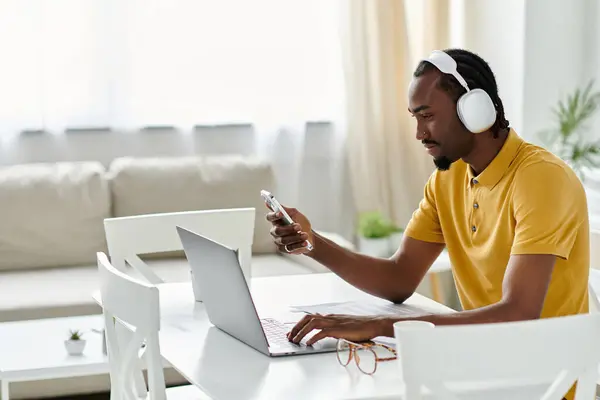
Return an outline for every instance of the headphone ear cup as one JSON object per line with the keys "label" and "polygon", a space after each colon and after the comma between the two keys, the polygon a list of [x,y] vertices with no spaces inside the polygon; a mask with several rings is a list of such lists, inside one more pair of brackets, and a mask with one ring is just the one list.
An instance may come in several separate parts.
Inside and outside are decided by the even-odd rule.
{"label": "headphone ear cup", "polygon": [[459,118],[465,127],[472,133],[479,133],[489,129],[495,123],[497,114],[495,107],[489,95],[483,90],[479,88],[470,91],[461,96],[457,103],[457,113]]}

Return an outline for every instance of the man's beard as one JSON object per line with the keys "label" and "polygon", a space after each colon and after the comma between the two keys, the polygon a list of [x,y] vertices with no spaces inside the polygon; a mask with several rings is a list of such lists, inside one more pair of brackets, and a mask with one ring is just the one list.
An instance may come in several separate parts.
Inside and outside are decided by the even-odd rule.
{"label": "man's beard", "polygon": [[448,170],[453,162],[448,158],[446,156],[442,156],[440,157],[434,158],[434,163],[437,169],[443,171],[444,171]]}

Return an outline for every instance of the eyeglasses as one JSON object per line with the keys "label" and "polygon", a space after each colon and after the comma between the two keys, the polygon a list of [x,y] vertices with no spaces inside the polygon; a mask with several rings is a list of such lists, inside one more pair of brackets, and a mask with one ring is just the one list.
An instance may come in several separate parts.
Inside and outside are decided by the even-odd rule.
{"label": "eyeglasses", "polygon": [[[395,349],[380,343],[368,342],[356,343],[343,339],[338,339],[337,346],[337,359],[342,366],[348,366],[353,358],[359,370],[365,374],[370,375],[374,374],[377,368],[378,362],[392,361],[397,359],[397,354]],[[386,354],[388,357],[381,357],[377,352]]]}

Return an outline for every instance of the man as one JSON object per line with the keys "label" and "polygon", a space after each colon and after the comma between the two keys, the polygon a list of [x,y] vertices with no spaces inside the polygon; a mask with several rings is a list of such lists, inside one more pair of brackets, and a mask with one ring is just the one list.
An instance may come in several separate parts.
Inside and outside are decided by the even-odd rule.
{"label": "man", "polygon": [[[568,315],[588,312],[589,228],[586,196],[581,183],[574,173],[563,161],[547,151],[522,140],[506,121],[494,74],[486,62],[478,56],[465,50],[451,49],[437,55],[442,59],[448,56],[457,64],[457,76],[429,61],[422,61],[416,69],[409,90],[409,112],[417,119],[416,139],[423,143],[437,168],[426,184],[422,201],[405,230],[403,243],[390,259],[373,258],[344,249],[314,232],[308,219],[296,209],[286,209],[295,222],[293,226],[282,226],[278,215],[270,212],[266,218],[274,224],[271,233],[280,251],[306,255],[320,262],[349,283],[371,294],[399,304],[410,297],[444,247],[448,249],[458,292],[464,311],[443,315],[422,315],[409,318],[382,316],[362,317],[338,315],[306,316],[287,334],[290,340],[297,343],[314,330],[319,331],[306,343],[311,344],[326,337],[343,338],[355,341],[367,340],[379,336],[393,337],[393,322],[406,319],[429,321],[436,325],[482,323],[525,320]],[[467,92],[465,83],[470,90],[481,88],[489,97],[492,116],[490,126],[478,133],[464,125],[458,99]],[[313,250],[309,252],[302,247],[307,239],[313,243]],[[475,125],[481,122],[475,106]]]}

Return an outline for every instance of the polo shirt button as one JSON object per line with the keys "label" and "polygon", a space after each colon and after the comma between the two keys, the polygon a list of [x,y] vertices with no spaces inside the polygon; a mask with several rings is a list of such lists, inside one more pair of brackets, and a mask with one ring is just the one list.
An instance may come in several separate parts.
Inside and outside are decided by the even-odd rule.
{"label": "polo shirt button", "polygon": [[479,207],[478,203],[474,203],[473,207],[476,209],[480,208]]}
{"label": "polo shirt button", "polygon": [[476,231],[476,227],[474,226],[473,225],[471,229],[473,233],[474,232]]}
{"label": "polo shirt button", "polygon": [[472,180],[473,185],[474,184],[478,184],[478,180],[474,178]]}

